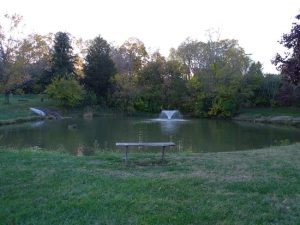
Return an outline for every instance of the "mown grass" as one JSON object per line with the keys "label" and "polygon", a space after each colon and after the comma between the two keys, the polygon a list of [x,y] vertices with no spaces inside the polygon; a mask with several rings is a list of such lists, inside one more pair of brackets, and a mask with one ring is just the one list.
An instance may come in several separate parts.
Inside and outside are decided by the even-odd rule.
{"label": "mown grass", "polygon": [[10,98],[10,104],[3,104],[4,100],[4,95],[0,95],[0,122],[3,121],[11,120],[11,121],[19,119],[30,118],[34,116],[36,116],[28,109],[31,107],[56,107],[56,103],[52,101],[46,98],[45,97],[43,102],[41,102],[41,96],[35,95],[12,95]]}
{"label": "mown grass", "polygon": [[298,107],[261,107],[257,108],[254,108],[242,109],[240,113],[241,114],[249,116],[289,116],[300,117],[300,108]]}
{"label": "mown grass", "polygon": [[[31,112],[29,108],[31,107],[40,108],[48,108],[57,109],[58,107],[58,103],[49,99],[44,96],[36,95],[12,95],[10,98],[10,104],[3,104],[4,102],[4,94],[0,95],[0,126],[2,125],[6,125],[25,122],[37,120],[40,120],[41,118],[35,114]],[[44,98],[43,103],[41,100],[42,96]]]}
{"label": "mown grass", "polygon": [[189,153],[167,154],[167,160],[163,163],[159,161],[159,156],[152,153],[130,153],[130,162],[127,166],[123,163],[121,154],[115,153],[103,153],[90,157],[79,157],[58,153],[28,150],[0,150],[0,224],[125,224],[164,224],[231,224],[284,224],[288,225],[299,224],[300,218],[300,144],[290,146],[276,147],[252,151],[225,153],[203,153],[197,154]]}

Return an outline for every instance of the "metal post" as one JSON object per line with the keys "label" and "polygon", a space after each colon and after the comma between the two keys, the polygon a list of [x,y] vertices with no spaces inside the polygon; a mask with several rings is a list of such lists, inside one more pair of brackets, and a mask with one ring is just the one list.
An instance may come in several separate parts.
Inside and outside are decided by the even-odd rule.
{"label": "metal post", "polygon": [[165,147],[164,145],[162,148],[162,161],[164,161]]}
{"label": "metal post", "polygon": [[125,151],[125,162],[127,165],[128,159],[128,146],[124,147],[126,148]]}

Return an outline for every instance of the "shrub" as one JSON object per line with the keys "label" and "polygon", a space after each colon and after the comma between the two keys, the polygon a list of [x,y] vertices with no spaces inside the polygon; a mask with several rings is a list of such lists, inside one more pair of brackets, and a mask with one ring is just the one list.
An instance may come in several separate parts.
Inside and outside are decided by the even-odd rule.
{"label": "shrub", "polygon": [[86,105],[96,105],[97,103],[97,95],[92,91],[87,91],[84,96],[83,104]]}
{"label": "shrub", "polygon": [[85,93],[83,88],[75,79],[71,78],[65,79],[66,78],[62,78],[60,79],[54,79],[51,84],[47,86],[46,91],[49,97],[55,100],[57,100],[64,106],[68,107],[72,107],[78,104],[82,101],[84,97],[84,93]]}

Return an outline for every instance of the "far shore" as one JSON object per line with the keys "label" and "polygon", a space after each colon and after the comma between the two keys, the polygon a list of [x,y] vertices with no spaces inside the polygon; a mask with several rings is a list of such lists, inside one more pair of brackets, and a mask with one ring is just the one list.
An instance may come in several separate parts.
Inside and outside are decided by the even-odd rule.
{"label": "far shore", "polygon": [[281,115],[283,116],[273,116],[249,115],[240,114],[240,115],[234,117],[231,119],[238,121],[243,121],[255,123],[261,123],[279,125],[286,125],[290,126],[299,127],[300,129],[300,117]]}
{"label": "far shore", "polygon": [[[15,95],[11,97],[11,104],[1,106],[0,122],[0,126],[4,125],[8,125],[27,122],[48,119],[53,119],[53,116],[45,117],[38,116],[29,110],[29,107],[50,109],[55,111],[62,112],[62,116],[69,116],[70,112],[71,112],[82,117],[87,108],[93,108],[91,107],[79,107],[75,109],[64,109],[60,107],[58,103],[43,96],[43,101],[41,101],[41,96],[37,95]],[[261,108],[258,107],[254,108],[241,109],[241,112],[237,115],[231,118],[232,120],[241,121],[245,121],[255,123],[261,123],[279,125],[285,125],[289,126],[300,127],[300,108],[296,107],[263,107]],[[104,110],[103,112],[99,112],[100,107],[95,107],[98,109],[92,109],[94,117],[103,113],[108,113]],[[0,102],[3,101],[3,96],[0,95]],[[189,118],[193,118],[193,115],[187,114]],[[143,113],[136,112],[138,115]],[[185,114],[184,112],[181,113]]]}

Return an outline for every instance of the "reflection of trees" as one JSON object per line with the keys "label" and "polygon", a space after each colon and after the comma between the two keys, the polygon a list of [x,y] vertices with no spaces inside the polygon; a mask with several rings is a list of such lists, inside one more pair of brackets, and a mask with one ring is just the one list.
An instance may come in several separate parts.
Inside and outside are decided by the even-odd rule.
{"label": "reflection of trees", "polygon": [[[115,143],[119,141],[125,141],[134,142],[139,141],[139,135],[143,141],[149,142],[154,141],[173,141],[184,151],[204,152],[225,151],[240,150],[252,148],[257,148],[275,144],[287,139],[291,142],[299,141],[299,131],[295,129],[265,125],[242,123],[237,123],[229,121],[217,120],[192,120],[181,122],[168,121],[163,123],[159,122],[147,122],[135,118],[115,117],[99,117],[90,121],[86,121],[82,119],[74,120],[46,121],[44,125],[36,127],[32,127],[30,123],[3,127],[0,128],[0,144],[3,146],[23,147],[32,146],[38,146],[45,149],[55,150],[62,147],[71,152],[74,153],[79,146],[83,146],[89,149],[95,145],[95,140],[97,140],[97,148],[102,149],[116,149]],[[77,124],[77,128],[72,130],[67,129],[69,124]]]}

